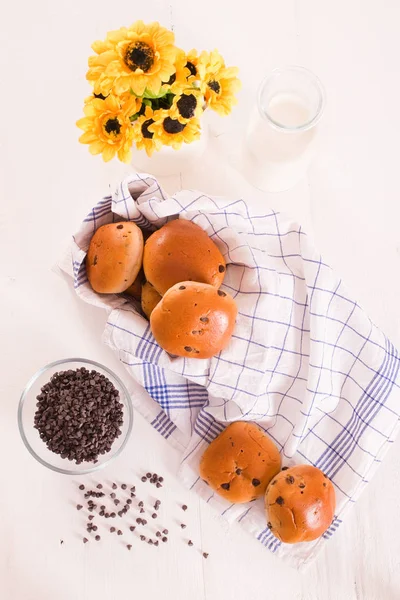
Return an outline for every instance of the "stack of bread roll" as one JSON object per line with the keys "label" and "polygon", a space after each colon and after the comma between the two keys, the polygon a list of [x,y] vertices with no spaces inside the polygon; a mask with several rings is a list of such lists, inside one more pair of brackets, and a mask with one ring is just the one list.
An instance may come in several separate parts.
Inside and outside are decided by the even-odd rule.
{"label": "stack of bread roll", "polygon": [[220,288],[223,282],[226,270],[226,263],[219,249],[203,229],[190,221],[178,219],[169,222],[144,240],[143,231],[130,221],[104,225],[97,230],[91,240],[86,261],[87,275],[92,288],[99,293],[128,293],[141,302],[142,311],[150,321],[152,333],[161,347],[172,355],[200,359],[210,358],[225,348],[231,339],[237,314],[237,307],[232,297]]}

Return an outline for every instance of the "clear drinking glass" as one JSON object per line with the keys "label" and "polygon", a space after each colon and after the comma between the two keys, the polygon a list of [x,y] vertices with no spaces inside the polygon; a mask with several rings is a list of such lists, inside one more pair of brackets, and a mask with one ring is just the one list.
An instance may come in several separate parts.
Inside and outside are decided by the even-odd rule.
{"label": "clear drinking glass", "polygon": [[303,177],[311,160],[319,122],[325,106],[325,92],[319,79],[310,71],[302,67],[289,66],[273,70],[261,83],[258,94],[257,104],[250,119],[245,141],[244,162],[245,174],[254,185],[266,191],[275,192],[283,191],[291,188]]}

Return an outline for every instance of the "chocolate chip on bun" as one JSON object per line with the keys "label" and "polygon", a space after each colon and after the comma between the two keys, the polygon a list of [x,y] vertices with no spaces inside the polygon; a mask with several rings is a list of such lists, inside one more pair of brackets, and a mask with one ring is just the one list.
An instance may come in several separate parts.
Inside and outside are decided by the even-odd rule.
{"label": "chocolate chip on bun", "polygon": [[335,491],[332,483],[322,471],[311,465],[296,465],[282,471],[272,480],[267,489],[265,497],[266,514],[268,526],[273,534],[283,542],[287,543],[310,542],[321,536],[328,528],[333,520],[335,509]]}
{"label": "chocolate chip on bun", "polygon": [[220,495],[232,503],[243,503],[251,501],[263,496],[269,482],[279,472],[281,465],[281,459],[278,449],[270,438],[255,424],[244,421],[240,421],[230,424],[208,447],[201,458],[200,467],[200,476]]}
{"label": "chocolate chip on bun", "polygon": [[143,238],[142,231],[132,222],[127,221],[118,223],[112,223],[101,226],[95,233],[91,239],[86,259],[87,276],[92,287],[97,293],[121,293],[131,286],[135,280],[142,265],[143,249]]}
{"label": "chocolate chip on bun", "polygon": [[226,269],[225,261],[219,249],[202,228],[188,220],[178,219],[169,222],[151,235],[145,243],[143,263],[146,278],[161,295],[165,294],[167,290],[177,283],[184,281],[196,281],[202,283],[206,283],[218,288],[222,283]]}
{"label": "chocolate chip on bun", "polygon": [[168,289],[151,314],[150,322],[153,335],[160,346],[167,352],[173,355],[200,359],[209,358],[217,354],[228,345],[234,329],[237,312],[237,307],[232,297],[225,292],[207,284],[189,281],[183,281]]}

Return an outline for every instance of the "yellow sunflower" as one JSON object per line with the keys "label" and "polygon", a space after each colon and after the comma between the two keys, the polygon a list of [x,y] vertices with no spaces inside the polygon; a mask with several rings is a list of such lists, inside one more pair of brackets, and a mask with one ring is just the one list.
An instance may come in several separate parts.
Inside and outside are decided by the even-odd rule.
{"label": "yellow sunflower", "polygon": [[164,82],[162,88],[166,92],[170,92],[176,94],[180,93],[188,84],[188,72],[186,66],[187,61],[185,52],[181,49],[177,49],[177,53],[176,58],[174,64],[174,72],[171,76],[168,81]]}
{"label": "yellow sunflower", "polygon": [[162,27],[156,22],[146,25],[141,21],[137,21],[132,26],[108,33],[106,42],[96,42],[94,48],[97,55],[90,57],[87,79],[93,82],[96,92],[105,95],[112,89],[118,95],[130,90],[137,96],[142,96],[147,88],[151,94],[159,93],[162,83],[168,81],[175,71],[174,63],[177,49],[174,45],[174,33]]}
{"label": "yellow sunflower", "polygon": [[149,131],[154,133],[154,138],[162,143],[162,144],[172,146],[176,151],[181,147],[182,143],[190,143],[199,139],[201,131],[200,128],[200,122],[198,118],[192,118],[186,123],[182,123],[177,119],[171,118],[169,110],[160,109],[154,112],[152,117],[155,122],[149,126]]}
{"label": "yellow sunflower", "polygon": [[151,131],[149,131],[149,127],[154,124],[153,113],[151,106],[146,106],[144,114],[134,121],[132,125],[133,133],[133,140],[139,150],[145,150],[148,156],[151,156],[155,150],[159,150],[161,148],[162,144],[161,140]]}
{"label": "yellow sunflower", "polygon": [[199,79],[199,75],[198,73],[197,66],[199,59],[197,50],[193,49],[186,54],[186,63],[185,67],[188,71],[188,75],[187,77],[190,82],[193,79]]}
{"label": "yellow sunflower", "polygon": [[212,53],[202,52],[197,63],[197,68],[202,81],[202,88],[207,105],[222,116],[229,114],[233,105],[237,103],[235,93],[241,88],[241,81],[237,78],[238,70],[236,67],[227,68],[222,57],[216,49]]}
{"label": "yellow sunflower", "polygon": [[119,159],[124,162],[129,162],[131,158],[131,149],[133,137],[133,131],[129,117],[136,112],[137,104],[137,99],[133,97],[123,104],[112,93],[104,99],[94,98],[84,106],[84,110],[85,116],[77,121],[77,126],[84,131],[79,140],[81,143],[88,144],[90,153],[95,155],[101,153],[104,161],[107,162],[117,154]]}
{"label": "yellow sunflower", "polygon": [[169,110],[170,118],[177,119],[182,123],[186,123],[191,119],[195,117],[200,118],[203,112],[204,98],[201,92],[194,88],[186,88],[180,93],[175,95],[170,109]]}

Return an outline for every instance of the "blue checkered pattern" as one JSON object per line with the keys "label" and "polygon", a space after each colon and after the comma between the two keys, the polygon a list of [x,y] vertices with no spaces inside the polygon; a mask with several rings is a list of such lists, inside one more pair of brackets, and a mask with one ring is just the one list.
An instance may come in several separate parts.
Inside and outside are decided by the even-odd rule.
{"label": "blue checkered pattern", "polygon": [[[351,297],[340,280],[322,259],[300,226],[272,210],[266,210],[263,215],[252,214],[244,199],[226,201],[193,191],[181,191],[169,198],[152,176],[134,174],[120,184],[112,197],[103,198],[85,219],[72,244],[74,288],[81,298],[109,311],[103,340],[113,349],[134,378],[142,384],[148,394],[132,400],[157,431],[182,451],[181,478],[229,520],[237,520],[271,551],[298,565],[307,561],[338,530],[344,511],[356,500],[385,454],[397,431],[400,413],[399,355],[389,341]],[[222,352],[208,361],[171,357],[160,348],[153,337],[148,323],[141,315],[133,299],[122,296],[99,296],[91,290],[85,271],[85,256],[92,233],[102,224],[129,219],[148,231],[153,231],[172,218],[189,219],[201,226],[220,248],[228,265],[223,288],[233,296],[238,306],[238,318],[231,344]],[[206,446],[231,422],[239,419],[255,421],[277,443],[285,465],[307,462],[320,467],[334,483],[337,497],[337,513],[330,527],[321,539],[313,543],[286,547],[267,529],[261,501],[245,505],[231,505],[214,494],[198,475],[199,459]]]}

